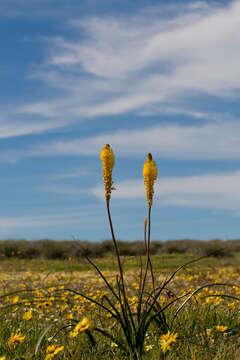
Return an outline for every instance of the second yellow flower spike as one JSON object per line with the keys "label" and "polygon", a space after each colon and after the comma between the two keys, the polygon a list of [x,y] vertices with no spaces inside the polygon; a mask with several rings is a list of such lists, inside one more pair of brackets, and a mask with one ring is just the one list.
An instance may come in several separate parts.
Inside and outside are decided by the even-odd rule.
{"label": "second yellow flower spike", "polygon": [[110,200],[112,188],[112,183],[113,185],[112,178],[112,170],[114,166],[114,155],[112,150],[109,144],[106,144],[101,151],[101,153],[100,157],[102,161],[103,167],[102,166],[103,177],[105,189],[105,196],[108,201]]}
{"label": "second yellow flower spike", "polygon": [[144,164],[143,171],[144,182],[146,190],[146,196],[148,203],[151,208],[152,205],[152,200],[154,192],[154,182],[157,178],[157,167],[155,162],[153,161],[151,153],[148,153],[147,158],[147,159]]}

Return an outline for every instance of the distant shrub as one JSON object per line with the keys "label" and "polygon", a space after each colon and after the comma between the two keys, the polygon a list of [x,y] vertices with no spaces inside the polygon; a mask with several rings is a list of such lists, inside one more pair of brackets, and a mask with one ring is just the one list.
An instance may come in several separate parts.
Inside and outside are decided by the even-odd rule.
{"label": "distant shrub", "polygon": [[42,256],[43,257],[49,259],[65,259],[67,255],[66,254],[66,246],[68,245],[63,242],[59,241],[59,242],[52,240],[48,239],[44,239],[35,243],[35,245],[39,250]]}
{"label": "distant shrub", "polygon": [[207,242],[202,248],[202,255],[216,257],[216,258],[227,257],[232,256],[232,252],[231,248],[226,245],[225,243],[218,239],[217,239]]}
{"label": "distant shrub", "polygon": [[229,240],[225,242],[226,247],[230,250],[228,251],[235,252],[240,252],[240,239],[232,239],[234,240]]}
{"label": "distant shrub", "polygon": [[145,255],[145,251],[143,241],[128,242],[126,241],[120,241],[118,242],[119,246],[119,249],[120,255],[127,256],[136,256]]}
{"label": "distant shrub", "polygon": [[161,254],[163,247],[163,242],[155,240],[154,239],[151,243],[150,254],[152,255]]}
{"label": "distant shrub", "polygon": [[[51,239],[43,239],[36,241],[28,241],[24,239],[17,240],[15,239],[0,240],[0,258],[10,257],[14,257],[31,259],[35,258],[50,259],[66,259],[70,258],[80,260],[86,257],[95,258],[100,258],[114,254],[114,248],[111,240],[107,240],[100,242],[93,242],[81,240],[72,240],[58,241]],[[167,254],[181,254],[188,253],[200,256],[202,255],[207,256],[221,257],[230,256],[235,252],[240,252],[240,239],[224,241],[217,239],[208,241],[204,241],[191,239],[182,239],[180,240],[169,240],[165,242],[159,241],[152,241],[150,251],[151,255],[166,253]],[[141,256],[145,254],[143,241],[118,241],[121,256]]]}
{"label": "distant shrub", "polygon": [[180,254],[189,253],[194,254],[198,254],[201,252],[201,248],[204,246],[204,242],[199,240],[185,239],[181,239],[183,240],[169,240],[162,244],[162,251],[169,254],[175,254],[173,253]]}

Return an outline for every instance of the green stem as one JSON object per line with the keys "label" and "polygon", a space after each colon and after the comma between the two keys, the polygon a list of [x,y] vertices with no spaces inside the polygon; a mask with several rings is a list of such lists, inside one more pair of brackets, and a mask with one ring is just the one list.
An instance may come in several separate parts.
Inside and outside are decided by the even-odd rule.
{"label": "green stem", "polygon": [[151,207],[149,204],[148,213],[148,239],[146,239],[146,226],[144,226],[144,242],[147,258],[146,266],[142,284],[142,287],[140,297],[140,308],[141,310],[142,298],[145,286],[146,279],[149,266],[150,268],[150,269],[152,281],[153,291],[155,295],[155,284],[153,270],[150,255],[150,244],[151,226]]}
{"label": "green stem", "polygon": [[[139,300],[139,310],[141,316],[142,303],[142,299],[145,286],[146,279],[148,268],[148,260],[146,263],[146,266],[143,278],[142,280],[141,289]],[[148,248],[146,236],[146,231],[147,223],[144,223],[144,243],[146,254],[147,256]]]}
{"label": "green stem", "polygon": [[148,257],[148,261],[150,269],[152,281],[152,283],[154,294],[155,292],[155,283],[153,271],[152,265],[150,257],[150,239],[151,223],[151,206],[149,206],[148,211],[148,253],[147,251]]}
{"label": "green stem", "polygon": [[113,228],[111,216],[110,209],[110,199],[106,199],[107,210],[110,227],[112,238],[115,250],[119,271],[121,282],[122,289],[124,301],[124,307],[127,317],[127,313],[126,302],[127,301],[125,287],[123,273],[120,257],[119,251],[116,240]]}

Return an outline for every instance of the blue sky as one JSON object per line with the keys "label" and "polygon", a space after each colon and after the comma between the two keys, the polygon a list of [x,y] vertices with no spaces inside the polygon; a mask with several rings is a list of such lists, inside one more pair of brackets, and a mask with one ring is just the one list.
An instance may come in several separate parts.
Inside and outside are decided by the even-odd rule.
{"label": "blue sky", "polygon": [[40,238],[102,240],[110,237],[106,216],[99,152],[105,143],[111,143],[117,161],[113,173],[116,190],[112,196],[112,213],[118,239],[130,241],[143,238],[143,222],[147,210],[142,175],[142,169],[147,153],[151,152],[159,170],[153,207],[152,239],[193,238],[207,239],[219,237],[223,239],[239,237],[240,197],[240,21],[240,1],[167,1],[59,0],[2,0],[0,4],[0,32],[1,46],[0,69],[0,173],[0,238],[19,238],[36,239]]}

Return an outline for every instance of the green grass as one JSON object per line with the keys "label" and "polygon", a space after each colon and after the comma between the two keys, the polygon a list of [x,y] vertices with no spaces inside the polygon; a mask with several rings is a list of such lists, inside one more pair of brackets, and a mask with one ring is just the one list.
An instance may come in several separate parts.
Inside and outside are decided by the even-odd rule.
{"label": "green grass", "polygon": [[[45,359],[45,350],[55,332],[64,325],[69,324],[75,320],[79,321],[86,315],[96,326],[108,329],[113,325],[114,321],[96,307],[87,302],[82,302],[81,298],[74,298],[74,294],[67,293],[65,289],[70,288],[98,297],[105,289],[102,283],[86,262],[51,260],[25,260],[10,258],[0,262],[1,295],[19,289],[35,288],[37,293],[25,292],[18,294],[19,299],[15,299],[16,304],[12,303],[16,295],[2,298],[3,305],[0,309],[0,356],[6,355],[6,359]],[[237,300],[235,305],[232,299],[225,299],[218,304],[216,296],[212,302],[207,303],[204,295],[209,295],[210,287],[207,292],[201,293],[200,297],[188,303],[173,322],[171,331],[178,334],[177,342],[164,356],[159,341],[161,333],[156,325],[150,326],[145,343],[145,349],[152,345],[152,350],[145,351],[143,359],[162,359],[183,360],[187,359],[204,360],[214,359],[219,360],[235,360],[240,358],[239,304]],[[212,258],[203,259],[180,272],[168,289],[176,295],[181,295],[183,290],[194,289],[205,283],[218,281],[229,282],[239,285],[240,254],[236,253],[233,257],[220,259]],[[123,360],[129,358],[106,339],[95,331],[92,332],[97,344],[94,354],[90,352],[87,338],[85,333],[80,334],[76,339],[69,338],[70,329],[65,329],[59,333],[53,343],[64,345],[64,350],[53,359],[107,359]],[[157,255],[152,257],[153,266],[159,283],[176,268],[194,257],[189,254],[172,255]],[[127,279],[128,298],[135,296],[137,292],[136,285],[138,279],[139,259],[128,257],[122,258]],[[108,279],[113,282],[117,269],[114,257],[110,257],[96,260],[97,265],[103,270]],[[26,336],[22,344],[9,348],[7,344],[11,332],[15,333],[19,332]],[[41,344],[37,356],[34,356],[34,350],[41,332],[48,324],[55,324],[46,335]],[[229,288],[212,289],[239,297],[238,288],[233,290]],[[25,309],[32,309],[33,317],[30,321],[22,319]],[[166,314],[170,324],[177,306],[178,302]],[[120,328],[116,325],[111,330],[112,334],[119,338],[121,337]],[[226,333],[221,333],[215,329],[216,324],[227,326]],[[37,304],[47,302],[52,303],[49,307],[38,309]],[[72,313],[73,321],[66,318]],[[64,289],[56,289],[60,285],[64,285]],[[207,329],[211,329],[211,334],[207,335]],[[164,295],[169,302],[167,294]],[[55,289],[45,290],[50,287]]]}
{"label": "green grass", "polygon": [[[14,257],[10,257],[0,261],[0,271],[15,272],[25,271],[28,270],[36,272],[43,271],[52,271],[59,272],[63,271],[67,272],[76,271],[85,271],[92,270],[92,267],[86,259],[59,260],[37,259],[27,260],[29,259],[19,259]],[[196,255],[184,253],[186,254],[172,254],[154,255],[151,257],[155,270],[158,271],[169,272],[175,269],[179,266],[193,259],[196,259]],[[205,270],[213,268],[219,268],[223,266],[240,266],[240,252],[236,252],[230,257],[223,258],[207,257],[202,259],[200,263],[199,262],[191,264],[191,271],[196,271],[200,268]],[[117,265],[115,257],[111,256],[94,259],[94,262],[104,270],[113,270],[117,271]],[[133,269],[138,269],[140,264],[140,257],[124,256],[122,258],[123,265],[126,270]],[[143,255],[141,258],[144,263],[145,258]]]}

